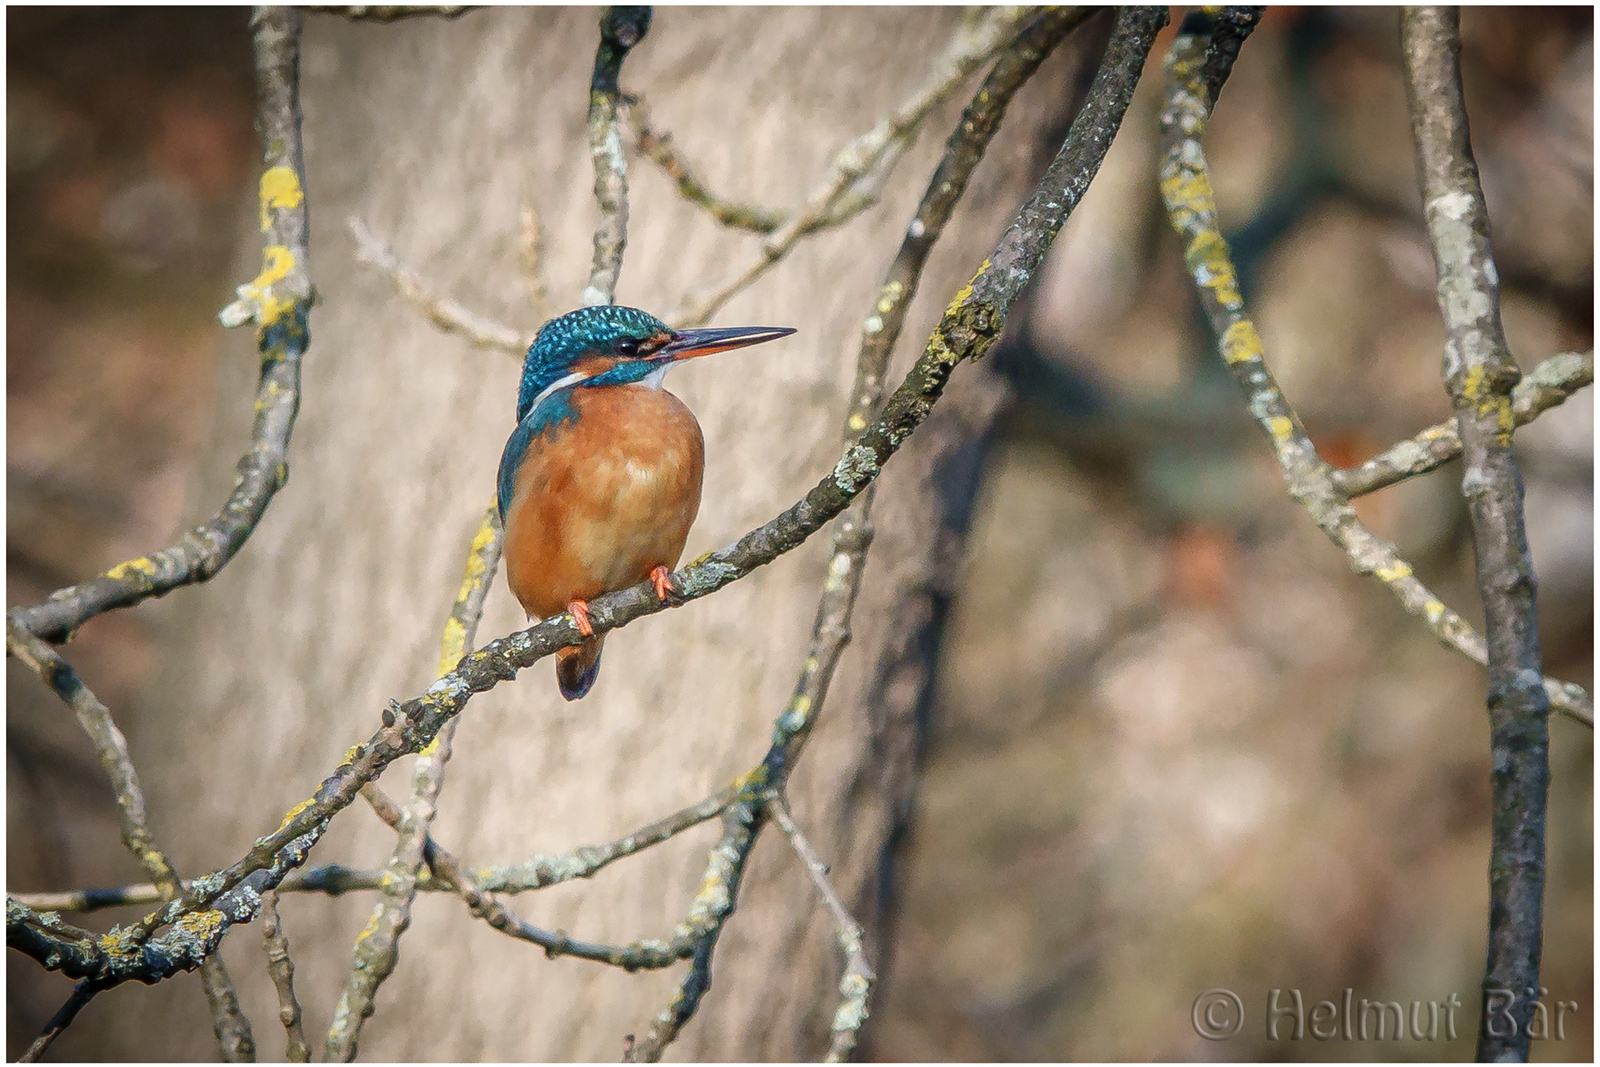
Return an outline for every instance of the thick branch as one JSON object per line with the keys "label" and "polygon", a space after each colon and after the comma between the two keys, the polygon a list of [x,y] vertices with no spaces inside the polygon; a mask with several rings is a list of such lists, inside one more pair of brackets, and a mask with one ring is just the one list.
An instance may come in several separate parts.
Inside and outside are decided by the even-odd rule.
{"label": "thick branch", "polygon": [[[1185,260],[1219,343],[1221,353],[1282,468],[1291,497],[1303,506],[1326,535],[1343,550],[1358,573],[1373,575],[1390,588],[1408,613],[1421,618],[1440,641],[1482,664],[1488,658],[1483,638],[1421,583],[1394,547],[1368,531],[1334,481],[1332,467],[1319,455],[1267,367],[1259,335],[1246,312],[1227,245],[1217,227],[1215,203],[1200,141],[1210,112],[1204,79],[1206,40],[1197,32],[1184,32],[1175,41],[1167,57],[1167,102],[1161,115],[1165,148],[1160,174],[1161,190],[1171,222],[1185,242]],[[1593,725],[1592,706],[1587,695],[1576,685],[1545,680],[1551,702],[1576,720]],[[1191,15],[1203,27],[1203,16]]]}
{"label": "thick branch", "polygon": [[1514,998],[1504,1013],[1485,1013],[1477,1049],[1480,1061],[1527,1060],[1534,1004],[1538,1001],[1545,863],[1545,811],[1549,780],[1547,721],[1550,701],[1544,685],[1535,604],[1535,582],[1523,521],[1523,489],[1511,442],[1515,422],[1511,392],[1521,375],[1505,341],[1499,313],[1497,275],[1489,244],[1489,221],[1472,152],[1461,84],[1458,12],[1453,8],[1410,8],[1402,12],[1401,33],[1408,99],[1426,217],[1437,269],[1439,304],[1449,333],[1444,360],[1444,379],[1455,409],[1465,468],[1462,489],[1471,515],[1488,650],[1488,711],[1491,725],[1493,804],[1489,931],[1484,996],[1510,991]]}
{"label": "thick branch", "polygon": [[176,545],[117,565],[98,577],[54,592],[43,603],[15,612],[20,624],[36,636],[59,643],[91,617],[213,577],[244,545],[289,474],[285,456],[298,407],[301,360],[307,348],[311,286],[307,272],[307,226],[297,81],[299,16],[290,8],[262,8],[253,18],[258,94],[257,125],[263,140],[265,166],[259,185],[261,228],[266,237],[263,272],[252,282],[239,288],[240,299],[223,312],[226,323],[256,322],[261,365],[250,451],[239,462],[235,487],[219,512],[206,524],[186,532]]}

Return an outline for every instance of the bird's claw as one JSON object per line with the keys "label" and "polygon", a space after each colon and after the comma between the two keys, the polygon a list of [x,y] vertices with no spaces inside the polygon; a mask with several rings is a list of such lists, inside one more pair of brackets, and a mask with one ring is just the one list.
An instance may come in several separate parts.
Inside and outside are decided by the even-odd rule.
{"label": "bird's claw", "polygon": [[682,604],[685,599],[672,582],[670,572],[666,566],[658,566],[651,571],[650,580],[656,595],[661,602],[674,605]]}
{"label": "bird's claw", "polygon": [[571,614],[580,633],[587,638],[594,635],[593,627],[590,621],[588,606],[584,601],[574,600],[567,605],[567,610]]}

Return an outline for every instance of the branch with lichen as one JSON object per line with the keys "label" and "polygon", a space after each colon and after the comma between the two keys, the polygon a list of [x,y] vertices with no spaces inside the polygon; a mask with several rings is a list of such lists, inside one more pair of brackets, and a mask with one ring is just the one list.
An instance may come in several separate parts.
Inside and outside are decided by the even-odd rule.
{"label": "branch with lichen", "polygon": [[531,336],[470,310],[454,299],[437,294],[421,276],[401,262],[392,249],[374,234],[362,219],[351,215],[346,224],[356,243],[356,257],[359,262],[375,267],[387,275],[397,294],[414,307],[433,325],[442,331],[459,333],[475,346],[500,350],[520,357],[531,343]]}
{"label": "branch with lichen", "polygon": [[[924,118],[966,79],[1007,45],[1029,14],[1030,8],[980,8],[975,16],[965,20],[934,65],[927,79],[892,113],[846,144],[834,157],[819,185],[810,193],[804,207],[786,217],[785,221],[764,239],[756,259],[721,282],[686,297],[665,319],[675,326],[693,326],[708,320],[729,300],[782,260],[802,238],[823,228],[838,225],[875,203],[882,187],[916,137]],[[1076,9],[1080,20],[1090,13],[1087,9]]]}
{"label": "branch with lichen", "polygon": [[253,18],[258,95],[257,125],[262,137],[265,165],[259,185],[261,231],[265,234],[264,269],[221,314],[226,326],[255,322],[261,362],[250,451],[239,461],[235,486],[220,510],[208,523],[188,531],[173,546],[118,564],[99,576],[56,591],[40,604],[10,610],[21,626],[42,639],[61,643],[86,621],[106,611],[132,605],[182,586],[209,580],[239,551],[288,477],[287,448],[298,408],[301,362],[309,343],[308,320],[312,291],[307,268],[307,227],[297,79],[299,17],[289,8],[261,8]]}
{"label": "branch with lichen", "polygon": [[[171,900],[182,891],[180,880],[166,855],[155,845],[148,827],[145,798],[124,737],[108,710],[82,682],[73,668],[46,643],[22,628],[13,618],[7,620],[7,652],[34,671],[76,716],[92,744],[113,788],[124,845],[154,881],[153,886],[162,900]],[[225,1061],[236,1062],[253,1057],[254,1047],[249,1022],[242,1014],[230,980],[219,958],[212,958],[202,966],[203,989],[211,1007],[215,1029]],[[87,1000],[95,994],[92,987],[81,993]]]}
{"label": "branch with lichen", "polygon": [[268,971],[279,1000],[279,1018],[286,1035],[286,1059],[290,1062],[305,1063],[310,1061],[310,1050],[303,1031],[300,1006],[293,989],[294,968],[286,935],[282,931],[281,923],[277,908],[277,892],[270,890],[262,895],[262,920],[264,945],[268,960]]}
{"label": "branch with lichen", "polygon": [[846,1062],[855,1047],[860,1028],[868,1015],[867,1003],[871,985],[876,977],[865,955],[863,929],[851,915],[828,877],[829,869],[820,859],[799,827],[794,823],[786,801],[778,794],[767,799],[767,810],[791,844],[835,922],[836,934],[846,962],[839,985],[839,1002],[831,1027],[833,1039],[825,1061],[832,1063]]}
{"label": "branch with lichen", "polygon": [[600,215],[594,234],[592,263],[589,282],[582,295],[583,306],[613,304],[626,241],[628,213],[626,166],[619,121],[621,98],[619,79],[621,66],[629,51],[647,35],[653,13],[649,6],[617,6],[604,9],[600,19],[601,38],[593,69],[587,127],[595,171],[594,192]]}
{"label": "branch with lichen", "polygon": [[[1430,427],[1354,468],[1333,471],[1335,486],[1351,498],[1376,491],[1417,475],[1432,471],[1461,455],[1461,440],[1454,419]],[[1594,358],[1591,350],[1583,353],[1563,353],[1549,357],[1521,379],[1510,392],[1511,412],[1515,426],[1520,427],[1531,422],[1546,410],[1559,405],[1594,380]]]}
{"label": "branch with lichen", "polygon": [[1550,774],[1548,754],[1549,695],[1543,682],[1534,575],[1523,517],[1523,487],[1513,448],[1513,389],[1522,375],[1509,349],[1500,319],[1498,277],[1490,246],[1488,214],[1472,152],[1460,70],[1459,12],[1453,8],[1404,8],[1400,25],[1404,75],[1425,215],[1437,270],[1437,298],[1448,332],[1443,368],[1445,384],[1455,411],[1464,469],[1462,485],[1472,523],[1478,585],[1485,617],[1493,798],[1489,915],[1484,994],[1509,990],[1508,1027],[1494,1027],[1486,1010],[1476,1046],[1479,1060],[1527,1061],[1539,983],[1545,867],[1545,815]]}
{"label": "branch with lichen", "polygon": [[675,147],[670,134],[656,130],[651,123],[648,105],[640,94],[623,94],[624,117],[633,135],[636,151],[662,168],[684,199],[704,209],[713,220],[724,226],[760,234],[771,233],[784,223],[787,213],[718,197],[697,177]]}
{"label": "branch with lichen", "polygon": [[[456,720],[450,721],[414,763],[411,798],[396,827],[398,835],[392,858],[380,883],[381,895],[365,928],[355,942],[351,969],[330,1026],[325,1049],[327,1061],[351,1062],[356,1056],[363,1022],[373,1013],[376,993],[398,962],[398,942],[410,921],[410,914],[438,797],[452,749]],[[501,559],[502,531],[497,503],[491,500],[471,543],[458,593],[443,629],[438,672],[448,672],[472,646],[487,594]]]}
{"label": "branch with lichen", "polygon": [[[1481,664],[1488,662],[1484,638],[1421,583],[1393,545],[1377,537],[1361,523],[1347,495],[1336,485],[1333,469],[1318,453],[1266,365],[1259,335],[1246,313],[1228,248],[1217,226],[1215,203],[1200,141],[1211,109],[1205,80],[1208,24],[1203,14],[1190,14],[1166,57],[1167,96],[1161,118],[1164,148],[1160,171],[1161,193],[1173,226],[1185,241],[1185,260],[1218,341],[1221,355],[1241,388],[1248,409],[1267,438],[1282,469],[1290,495],[1345,554],[1358,573],[1374,575],[1392,591],[1407,612],[1420,618],[1442,642]],[[1580,686],[1545,679],[1551,704],[1578,721],[1593,725],[1592,703]]]}

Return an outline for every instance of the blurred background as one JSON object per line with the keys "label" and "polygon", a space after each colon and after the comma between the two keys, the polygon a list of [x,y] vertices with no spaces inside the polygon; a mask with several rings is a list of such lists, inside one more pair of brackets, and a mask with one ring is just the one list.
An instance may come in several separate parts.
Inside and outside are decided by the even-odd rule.
{"label": "blurred background", "polygon": [[[1159,79],[1147,75],[1114,148],[996,358],[1016,389],[991,450],[926,731],[917,819],[897,869],[897,910],[864,1051],[883,1060],[1468,1058],[1472,1012],[1455,1042],[1267,1042],[1261,1024],[1270,988],[1302,990],[1305,1000],[1475,1001],[1483,963],[1489,802],[1483,671],[1438,645],[1376,581],[1359,578],[1293,502],[1210,345],[1154,188]],[[7,604],[22,603],[174,538],[188,513],[215,408],[216,310],[231,298],[231,266],[254,204],[253,90],[244,10],[8,10]],[[1450,413],[1438,376],[1443,339],[1414,173],[1393,9],[1273,9],[1243,50],[1206,140],[1221,211],[1273,369],[1325,456],[1352,464]],[[1552,354],[1593,346],[1593,10],[1472,8],[1462,13],[1467,104],[1492,221],[1507,335],[1524,370]],[[8,889],[84,886],[121,844],[102,773],[76,725],[25,670],[7,661]],[[1548,672],[1593,688],[1593,400],[1588,390],[1518,433]],[[1544,982],[1554,1000],[1577,1001],[1562,1041],[1534,1042],[1536,1060],[1593,1058],[1592,732],[1553,716]],[[1430,588],[1477,625],[1470,536],[1455,466],[1360,500],[1361,518],[1398,546]],[[145,614],[110,614],[73,644],[73,660],[109,707],[135,707],[154,670]],[[12,957],[6,987],[13,1057],[60,1002],[28,978],[36,965]],[[1250,1022],[1229,1042],[1201,1041],[1189,1021],[1195,994],[1219,986],[1238,993]]]}

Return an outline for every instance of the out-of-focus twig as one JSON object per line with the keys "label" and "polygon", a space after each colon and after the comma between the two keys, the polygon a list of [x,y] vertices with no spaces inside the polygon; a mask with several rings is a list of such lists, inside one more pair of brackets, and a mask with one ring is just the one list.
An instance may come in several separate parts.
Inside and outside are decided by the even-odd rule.
{"label": "out-of-focus twig", "polygon": [[638,151],[663,169],[672,180],[683,198],[703,208],[717,222],[726,227],[762,234],[772,233],[786,220],[788,214],[719,197],[699,180],[678,152],[669,133],[657,131],[651,123],[648,105],[642,95],[624,94],[624,116],[633,134]]}
{"label": "out-of-focus twig", "polygon": [[1030,8],[982,8],[976,18],[965,21],[934,65],[927,79],[893,112],[844,146],[835,156],[824,177],[808,197],[804,208],[788,216],[763,242],[756,259],[721,282],[688,296],[666,319],[673,326],[692,326],[705,322],[728,301],[786,256],[801,239],[820,228],[839,224],[875,203],[885,181],[914,141],[925,116],[969,76],[1006,46],[1030,12]]}
{"label": "out-of-focus twig", "polygon": [[[1454,419],[1430,427],[1354,468],[1333,471],[1334,485],[1351,498],[1376,491],[1417,475],[1434,470],[1461,455],[1461,441]],[[1564,353],[1548,357],[1519,381],[1511,392],[1511,410],[1516,426],[1526,425],[1545,411],[1562,403],[1582,388],[1594,382],[1594,358],[1591,350],[1583,353]]]}
{"label": "out-of-focus twig", "polygon": [[[73,668],[46,643],[20,626],[13,616],[7,619],[7,651],[35,672],[58,697],[71,708],[89,738],[112,785],[117,805],[123,843],[154,881],[154,886],[163,900],[171,900],[182,891],[179,879],[167,856],[155,845],[148,827],[145,798],[124,737],[108,710],[83,683]],[[203,989],[211,1006],[214,1026],[225,1061],[244,1062],[254,1058],[254,1045],[248,1020],[241,1011],[230,980],[220,959],[208,959],[202,967]]]}
{"label": "out-of-focus twig", "polygon": [[801,860],[834,920],[838,941],[847,961],[839,985],[839,1002],[831,1027],[834,1036],[825,1062],[833,1063],[846,1062],[855,1047],[860,1028],[868,1016],[867,1005],[872,983],[876,977],[866,957],[861,926],[850,914],[828,877],[829,869],[820,859],[806,837],[793,820],[786,801],[781,795],[774,794],[767,800],[767,809]]}
{"label": "out-of-focus twig", "polygon": [[261,228],[266,237],[263,272],[239,291],[240,299],[223,311],[225,325],[255,322],[261,362],[250,451],[239,461],[237,479],[228,500],[210,521],[185,533],[173,546],[118,564],[95,578],[53,592],[42,604],[11,610],[23,628],[50,642],[62,642],[84,622],[106,611],[132,605],[188,584],[209,580],[239,551],[288,477],[287,449],[299,402],[301,361],[307,349],[311,285],[307,271],[307,224],[297,85],[299,16],[290,8],[261,8],[253,18],[258,96],[257,125],[263,140],[265,165],[259,184]]}
{"label": "out-of-focus twig", "polygon": [[262,894],[262,913],[263,935],[268,961],[268,971],[279,1000],[279,1019],[286,1032],[286,1057],[289,1062],[305,1063],[310,1061],[310,1049],[306,1040],[302,1024],[302,1012],[293,988],[294,967],[286,935],[282,931],[281,922],[277,908],[277,892],[269,890]]}
{"label": "out-of-focus twig", "polygon": [[415,307],[435,326],[443,331],[459,333],[476,346],[504,351],[520,357],[532,341],[531,336],[470,310],[456,300],[436,294],[421,276],[401,262],[391,248],[376,236],[361,218],[351,216],[346,223],[356,243],[356,257],[360,262],[376,267],[388,276],[397,294]]}
{"label": "out-of-focus twig", "polygon": [[[1161,191],[1172,224],[1184,240],[1187,265],[1219,343],[1223,359],[1239,384],[1249,411],[1270,442],[1292,496],[1345,554],[1359,573],[1373,575],[1389,587],[1409,613],[1422,619],[1440,640],[1483,665],[1488,659],[1483,637],[1420,582],[1392,545],[1375,536],[1361,523],[1349,501],[1334,482],[1331,466],[1321,457],[1266,366],[1260,338],[1246,312],[1227,245],[1217,227],[1215,203],[1200,142],[1210,111],[1203,78],[1208,20],[1197,11],[1188,16],[1166,59],[1167,97],[1161,120],[1165,145],[1160,174]],[[1579,686],[1545,679],[1551,703],[1582,723],[1593,724],[1592,702]]]}
{"label": "out-of-focus twig", "polygon": [[18,1063],[38,1062],[60,1033],[70,1026],[79,1012],[99,991],[99,987],[88,981],[80,981],[63,1004],[47,1023],[41,1034],[19,1058]]}
{"label": "out-of-focus twig", "polygon": [[[377,991],[398,963],[398,942],[408,925],[437,801],[450,755],[457,719],[443,725],[434,741],[420,753],[413,770],[411,798],[399,821],[397,843],[380,887],[381,895],[368,922],[354,945],[352,966],[331,1023],[325,1049],[327,1061],[350,1062],[356,1057],[363,1022],[372,1014]],[[498,506],[491,500],[471,543],[457,595],[443,630],[438,674],[447,673],[472,646],[487,594],[500,562],[502,535]]]}
{"label": "out-of-focus twig", "polygon": [[591,154],[595,168],[594,195],[601,214],[594,233],[592,265],[589,282],[582,295],[583,306],[613,304],[626,241],[628,214],[626,163],[619,122],[621,99],[619,80],[621,66],[629,51],[647,35],[653,14],[649,6],[614,6],[603,9],[600,19],[601,40],[596,55],[590,90],[588,125]]}
{"label": "out-of-focus twig", "polygon": [[[1513,389],[1521,374],[1506,342],[1500,318],[1498,278],[1490,246],[1488,215],[1472,152],[1460,70],[1459,12],[1456,8],[1411,7],[1400,15],[1403,67],[1425,214],[1437,269],[1437,298],[1449,335],[1445,348],[1444,379],[1455,411],[1464,467],[1462,489],[1472,521],[1479,591],[1485,614],[1493,802],[1487,961],[1483,984],[1485,1007],[1476,1052],[1482,1062],[1527,1061],[1539,988],[1545,870],[1545,815],[1549,782],[1548,731],[1549,696],[1543,683],[1534,576],[1524,524],[1522,484],[1511,441],[1514,428]],[[1487,1010],[1496,994],[1512,996],[1502,1013]]]}

